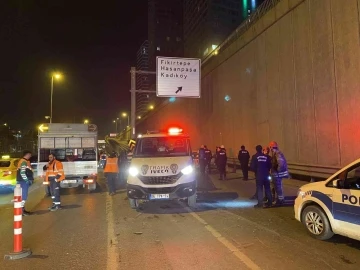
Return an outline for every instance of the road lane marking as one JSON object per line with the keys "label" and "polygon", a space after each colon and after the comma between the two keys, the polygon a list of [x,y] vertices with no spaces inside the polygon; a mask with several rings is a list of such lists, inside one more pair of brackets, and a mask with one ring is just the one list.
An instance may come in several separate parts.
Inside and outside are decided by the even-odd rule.
{"label": "road lane marking", "polygon": [[180,203],[189,213],[191,215],[197,220],[204,225],[207,230],[220,242],[228,249],[244,264],[250,269],[253,270],[261,270],[261,268],[256,264],[247,256],[217,231],[198,215],[183,203],[181,201]]}
{"label": "road lane marking", "polygon": [[108,270],[112,270],[117,269],[117,239],[115,235],[114,226],[113,204],[112,196],[108,195],[107,194],[106,203],[106,207],[107,229],[107,268]]}

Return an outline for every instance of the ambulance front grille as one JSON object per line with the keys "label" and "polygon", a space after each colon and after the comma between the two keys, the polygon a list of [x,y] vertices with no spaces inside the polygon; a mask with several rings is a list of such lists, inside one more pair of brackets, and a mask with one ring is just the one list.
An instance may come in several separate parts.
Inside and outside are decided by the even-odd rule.
{"label": "ambulance front grille", "polygon": [[182,173],[180,173],[176,175],[166,176],[140,176],[139,178],[144,184],[149,185],[159,185],[174,184],[182,175]]}

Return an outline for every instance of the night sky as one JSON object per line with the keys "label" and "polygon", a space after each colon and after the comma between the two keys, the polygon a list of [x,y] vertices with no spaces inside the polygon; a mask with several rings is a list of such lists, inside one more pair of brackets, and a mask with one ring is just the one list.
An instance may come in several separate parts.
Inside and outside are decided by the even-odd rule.
{"label": "night sky", "polygon": [[5,0],[0,2],[0,124],[7,122],[12,128],[19,129],[33,128],[45,121],[45,115],[50,115],[50,84],[52,71],[60,71],[65,75],[62,81],[54,83],[53,114],[53,122],[81,122],[86,118],[97,124],[102,134],[114,131],[112,120],[122,111],[130,111],[130,67],[136,63],[136,52],[147,36],[147,0],[111,0],[90,2],[79,0],[75,1],[23,0]]}

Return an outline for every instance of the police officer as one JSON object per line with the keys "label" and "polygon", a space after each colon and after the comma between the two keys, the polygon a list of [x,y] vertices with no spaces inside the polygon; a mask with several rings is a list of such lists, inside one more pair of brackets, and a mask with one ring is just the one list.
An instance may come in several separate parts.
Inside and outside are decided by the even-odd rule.
{"label": "police officer", "polygon": [[[266,207],[272,207],[272,197],[270,189],[270,185],[269,178],[271,166],[271,158],[267,155],[262,154],[262,146],[257,144],[256,148],[257,154],[253,155],[250,166],[251,170],[255,172],[257,194],[258,204],[254,206],[255,208]],[[263,206],[263,187],[265,188],[265,192],[267,199],[268,197],[268,202]]]}
{"label": "police officer", "polygon": [[288,168],[286,159],[284,155],[279,149],[278,145],[275,141],[271,141],[269,145],[270,150],[272,155],[272,160],[271,158],[272,166],[271,171],[272,179],[275,190],[277,196],[276,205],[280,205],[284,204],[284,198],[282,180],[289,177]]}
{"label": "police officer", "polygon": [[118,164],[118,160],[117,155],[115,151],[112,151],[112,152],[108,158],[107,156],[106,163],[104,169],[104,173],[108,183],[108,191],[110,196],[111,196],[115,195],[116,191],[116,181],[119,171]]}
{"label": "police officer", "polygon": [[208,173],[211,174],[211,164],[212,154],[211,150],[208,149],[206,145],[204,145],[205,152],[206,164],[208,168]]}
{"label": "police officer", "polygon": [[56,211],[60,209],[61,209],[60,194],[60,182],[65,179],[65,177],[62,163],[58,160],[56,160],[56,158],[54,154],[50,154],[49,156],[49,160],[48,164],[44,165],[43,170],[46,171],[46,181],[50,186],[50,191],[53,202],[52,206],[48,208],[51,211]]}
{"label": "police officer", "polygon": [[203,174],[205,174],[205,169],[207,162],[206,157],[204,144],[203,146],[202,144],[199,150],[199,158],[200,172]]}
{"label": "police officer", "polygon": [[241,149],[238,154],[238,159],[240,163],[243,175],[243,180],[248,180],[248,168],[250,157],[249,152],[246,150],[244,144],[243,146],[242,144]]}
{"label": "police officer", "polygon": [[226,180],[226,172],[227,156],[226,151],[224,145],[221,145],[218,154],[218,166],[220,175],[220,179],[218,180]]}
{"label": "police officer", "polygon": [[34,181],[33,174],[31,167],[30,159],[32,154],[30,151],[25,150],[23,153],[23,156],[18,163],[17,170],[17,177],[16,175],[17,184],[21,184],[20,185],[22,189],[22,213],[23,216],[27,216],[31,214],[30,212],[25,210],[25,204],[28,197],[28,190],[31,185]]}

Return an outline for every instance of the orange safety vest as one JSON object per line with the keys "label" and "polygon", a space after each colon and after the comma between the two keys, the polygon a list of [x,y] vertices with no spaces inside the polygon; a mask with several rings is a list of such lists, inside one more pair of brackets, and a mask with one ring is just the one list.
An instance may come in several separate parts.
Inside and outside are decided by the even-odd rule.
{"label": "orange safety vest", "polygon": [[55,177],[58,175],[60,175],[60,178],[56,180],[61,181],[65,179],[65,177],[62,163],[60,161],[56,160],[51,164],[49,164],[49,166],[46,171],[46,175],[45,180],[47,182],[49,181],[49,177]]}
{"label": "orange safety vest", "polygon": [[25,161],[27,164],[25,170],[26,168],[32,170],[30,161],[25,159],[26,158],[21,158],[18,163],[17,169],[21,169],[21,164]]}
{"label": "orange safety vest", "polygon": [[118,163],[118,158],[115,157],[113,158],[108,157],[106,160],[106,164],[104,169],[104,173],[117,173],[119,172]]}

